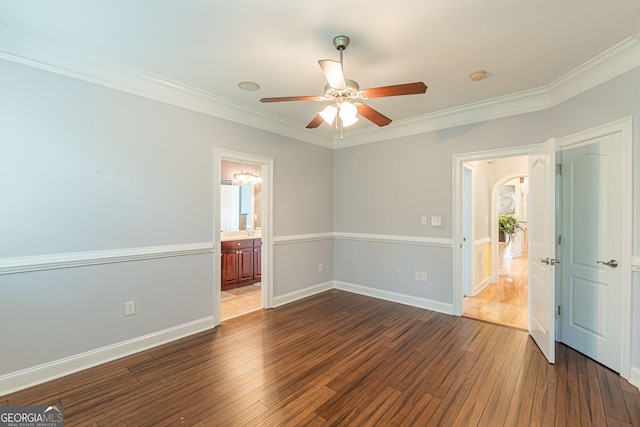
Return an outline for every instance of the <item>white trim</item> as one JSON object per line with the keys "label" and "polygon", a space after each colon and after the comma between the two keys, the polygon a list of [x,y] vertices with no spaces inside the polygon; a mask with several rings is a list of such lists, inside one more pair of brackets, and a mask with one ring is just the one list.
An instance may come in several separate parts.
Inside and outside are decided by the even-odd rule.
{"label": "white trim", "polygon": [[61,359],[23,370],[0,376],[0,394],[4,395],[58,378],[136,353],[188,336],[214,328],[213,317],[206,317],[197,320],[114,344]]}
{"label": "white trim", "polygon": [[76,267],[102,264],[144,260],[168,257],[213,253],[213,242],[208,242],[197,243],[120,249],[40,255],[6,258],[0,258],[0,274],[8,274],[44,270]]}
{"label": "white trim", "polygon": [[372,297],[388,301],[404,304],[429,310],[447,314],[452,314],[453,309],[452,304],[428,299],[420,297],[408,295],[387,291],[365,286],[343,282],[335,281],[334,288],[349,292]]}
{"label": "white trim", "polygon": [[304,234],[296,235],[292,235],[274,236],[274,245],[278,245],[296,243],[303,243],[324,240],[330,240],[334,238],[334,233],[330,232],[326,232],[322,233]]}
{"label": "white trim", "polygon": [[452,247],[452,240],[447,238],[437,238],[413,236],[392,235],[374,234],[356,233],[334,232],[334,239],[345,240],[367,241],[370,242],[399,244],[423,246],[444,247]]}
{"label": "white trim", "polygon": [[479,246],[491,243],[491,237],[485,237],[474,241],[474,246]]}
{"label": "white trim", "polygon": [[640,44],[638,40],[630,37],[583,64],[554,81],[547,86],[551,99],[549,107],[553,107],[604,83],[629,71],[640,66]]}
{"label": "white trim", "polygon": [[[336,149],[407,136],[548,109],[628,71],[640,66],[640,40],[631,37],[617,44],[584,64],[545,86],[489,99],[394,122],[386,128],[373,127],[359,131],[348,132],[343,140],[321,130],[310,130],[274,114],[270,114],[148,72],[119,64],[109,63],[71,51],[42,38],[0,25],[0,58],[162,102],[313,144]],[[638,23],[634,35],[639,35]]]}
{"label": "white trim", "polygon": [[402,120],[398,120],[383,128],[372,128],[346,133],[342,141],[338,137],[334,137],[333,148],[338,149],[414,135],[481,122],[532,112],[543,110],[550,108],[550,96],[547,89],[542,87],[493,98]]}
{"label": "white trim", "polygon": [[274,297],[274,307],[277,307],[305,298],[334,288],[334,283],[332,280],[327,282],[323,283],[298,290],[282,295]]}
{"label": "white trim", "polygon": [[[594,139],[617,133],[621,133],[623,166],[622,177],[622,186],[619,190],[622,200],[622,230],[633,230],[633,213],[635,198],[633,190],[633,182],[635,175],[633,160],[633,117],[629,116],[619,120],[611,122],[564,137],[557,140],[557,148],[562,149],[567,149],[593,142]],[[630,364],[632,347],[632,309],[631,305],[632,295],[632,250],[633,244],[632,233],[621,233],[621,239],[622,253],[620,259],[620,268],[629,274],[622,274],[621,283],[621,299],[620,303],[621,315],[621,365],[620,374],[624,379],[629,379],[631,375],[631,368]]]}
{"label": "white trim", "polygon": [[631,374],[629,380],[630,383],[640,390],[640,368],[636,367],[632,367],[631,372]]}

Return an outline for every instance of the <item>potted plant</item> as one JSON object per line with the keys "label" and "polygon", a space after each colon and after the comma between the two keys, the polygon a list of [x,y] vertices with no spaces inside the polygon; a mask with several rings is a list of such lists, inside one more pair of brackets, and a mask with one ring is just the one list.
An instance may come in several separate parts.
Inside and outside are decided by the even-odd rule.
{"label": "potted plant", "polygon": [[499,241],[507,244],[511,241],[512,237],[517,231],[522,229],[517,218],[511,215],[500,214],[498,219],[499,225]]}

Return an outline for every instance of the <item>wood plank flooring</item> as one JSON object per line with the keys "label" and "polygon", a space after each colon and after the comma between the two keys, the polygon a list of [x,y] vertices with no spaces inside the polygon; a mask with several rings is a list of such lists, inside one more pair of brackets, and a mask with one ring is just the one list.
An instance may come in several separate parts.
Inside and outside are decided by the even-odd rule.
{"label": "wood plank flooring", "polygon": [[640,392],[616,374],[562,344],[557,346],[557,365],[548,364],[526,332],[461,317],[455,317],[336,290],[332,290],[271,310],[262,310],[228,320],[217,328],[0,398],[0,402],[16,405],[64,404],[66,426],[162,426],[185,425],[210,426],[323,426],[327,425],[380,426],[640,426]]}
{"label": "wood plank flooring", "polygon": [[499,276],[499,282],[489,284],[475,296],[464,298],[464,316],[527,330],[528,326],[528,261],[526,251],[522,256],[506,260],[508,275]]}

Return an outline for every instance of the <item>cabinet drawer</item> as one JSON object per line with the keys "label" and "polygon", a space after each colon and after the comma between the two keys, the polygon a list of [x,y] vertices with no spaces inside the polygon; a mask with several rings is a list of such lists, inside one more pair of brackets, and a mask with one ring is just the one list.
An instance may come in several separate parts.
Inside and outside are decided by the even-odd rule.
{"label": "cabinet drawer", "polygon": [[252,245],[255,247],[261,247],[262,245],[262,239],[260,238],[256,238],[254,239],[253,240],[254,244]]}
{"label": "cabinet drawer", "polygon": [[245,248],[249,248],[253,247],[253,239],[246,239],[244,240],[238,240],[221,242],[221,250],[240,249]]}

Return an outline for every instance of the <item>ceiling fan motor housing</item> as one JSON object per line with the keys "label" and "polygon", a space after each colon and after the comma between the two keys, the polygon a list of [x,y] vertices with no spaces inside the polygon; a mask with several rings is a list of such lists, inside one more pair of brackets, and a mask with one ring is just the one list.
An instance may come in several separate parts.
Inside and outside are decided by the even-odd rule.
{"label": "ceiling fan motor housing", "polygon": [[337,49],[341,51],[345,49],[349,44],[350,40],[348,36],[342,35],[341,35],[334,37],[333,42],[333,43],[336,48]]}

